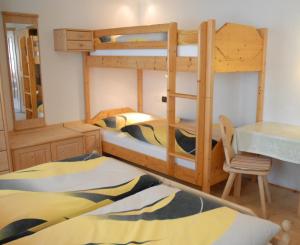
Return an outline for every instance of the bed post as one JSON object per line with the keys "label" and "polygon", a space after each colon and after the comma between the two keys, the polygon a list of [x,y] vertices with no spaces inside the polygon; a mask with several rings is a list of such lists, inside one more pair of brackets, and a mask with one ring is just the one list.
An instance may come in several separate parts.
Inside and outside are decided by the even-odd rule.
{"label": "bed post", "polygon": [[167,112],[168,132],[167,156],[168,172],[170,176],[174,176],[175,168],[175,158],[173,154],[175,153],[175,130],[174,126],[170,126],[175,124],[176,111],[175,108],[175,97],[170,95],[176,93],[176,67],[177,45],[177,23],[170,23],[168,30],[168,42],[167,65],[167,72],[168,76],[167,89]]}
{"label": "bed post", "polygon": [[90,89],[89,72],[89,68],[87,64],[87,62],[88,52],[83,52],[82,57],[83,55],[82,61],[83,59],[83,71],[84,85],[84,89],[85,107],[85,122],[87,123],[89,122],[91,118],[90,109]]}
{"label": "bed post", "polygon": [[213,97],[214,75],[214,60],[215,38],[215,20],[210,20],[206,22],[203,22],[200,27],[198,37],[198,48],[199,52],[198,57],[198,80],[197,112],[196,143],[197,149],[196,156],[196,160],[197,182],[200,186],[201,182],[203,191],[210,193],[211,160],[212,134],[212,117]]}
{"label": "bed post", "polygon": [[263,46],[262,53],[263,51],[262,58],[262,65],[261,70],[259,73],[258,89],[257,96],[257,106],[256,117],[256,121],[259,122],[263,121],[264,103],[265,84],[265,80],[266,60],[266,50],[267,46],[268,32],[266,28],[262,28],[264,29],[259,29],[258,31],[261,36],[263,40]]}
{"label": "bed post", "polygon": [[141,69],[137,69],[137,111],[139,112],[143,112],[143,70]]}

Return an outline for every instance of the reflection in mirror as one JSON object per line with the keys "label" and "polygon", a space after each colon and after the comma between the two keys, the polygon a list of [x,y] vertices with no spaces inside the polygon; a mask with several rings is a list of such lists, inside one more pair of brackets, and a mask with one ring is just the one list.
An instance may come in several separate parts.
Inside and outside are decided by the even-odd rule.
{"label": "reflection in mirror", "polygon": [[42,88],[40,72],[40,60],[37,25],[32,24],[5,23],[6,27],[7,45],[11,80],[11,84],[14,110],[15,114],[15,120],[25,120],[39,118],[43,118],[44,116]]}

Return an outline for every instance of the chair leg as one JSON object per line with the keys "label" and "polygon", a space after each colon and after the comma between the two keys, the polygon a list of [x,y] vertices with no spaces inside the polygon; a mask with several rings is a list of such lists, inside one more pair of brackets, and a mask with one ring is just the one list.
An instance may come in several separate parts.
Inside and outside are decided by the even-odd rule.
{"label": "chair leg", "polygon": [[235,181],[234,190],[234,197],[240,197],[241,190],[242,178],[242,174],[237,174]]}
{"label": "chair leg", "polygon": [[224,199],[226,199],[229,194],[233,184],[234,180],[236,176],[236,173],[230,173],[230,174],[227,181],[226,185],[223,192],[222,197]]}
{"label": "chair leg", "polygon": [[259,188],[260,198],[262,210],[263,218],[266,218],[267,217],[266,204],[265,196],[264,187],[264,183],[263,176],[258,176],[258,182]]}
{"label": "chair leg", "polygon": [[268,176],[264,176],[263,178],[264,182],[264,186],[266,194],[267,200],[268,203],[271,204],[271,195],[268,182],[267,177]]}

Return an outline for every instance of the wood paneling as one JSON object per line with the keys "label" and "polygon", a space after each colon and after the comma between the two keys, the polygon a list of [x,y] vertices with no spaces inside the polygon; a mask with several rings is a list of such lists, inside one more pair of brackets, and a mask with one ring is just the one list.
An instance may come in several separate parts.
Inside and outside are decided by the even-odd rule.
{"label": "wood paneling", "polygon": [[263,54],[263,43],[264,41],[257,30],[253,27],[239,24],[228,23],[223,26],[216,32],[215,49],[215,70],[218,72],[228,72],[251,71],[261,71],[263,62],[262,56]]}
{"label": "wood paneling", "polygon": [[[118,68],[133,69],[156,70],[167,71],[167,57],[151,57],[129,56],[87,56],[87,66],[92,67],[97,67]],[[189,57],[176,57],[176,70],[179,72],[192,72],[196,71],[197,63],[197,58]]]}
{"label": "wood paneling", "polygon": [[199,43],[198,42],[198,31],[196,30],[179,30],[178,33],[177,41],[178,45],[195,44]]}

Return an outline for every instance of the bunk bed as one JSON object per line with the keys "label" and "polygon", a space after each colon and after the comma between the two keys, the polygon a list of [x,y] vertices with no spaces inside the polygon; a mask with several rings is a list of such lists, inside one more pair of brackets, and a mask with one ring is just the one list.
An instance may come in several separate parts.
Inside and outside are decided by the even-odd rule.
{"label": "bunk bed", "polygon": [[[166,149],[167,158],[163,160],[131,149],[127,149],[125,145],[107,141],[104,136],[102,144],[103,152],[143,166],[152,170],[197,186],[201,186],[204,191],[209,192],[210,186],[226,179],[227,175],[223,171],[224,154],[221,140],[217,140],[217,144],[212,149],[212,142],[213,128],[212,119],[214,76],[215,72],[259,72],[256,121],[262,121],[264,96],[265,68],[265,63],[267,36],[267,30],[239,24],[227,23],[217,30],[214,19],[202,23],[198,30],[188,31],[178,31],[176,23],[97,30],[93,31],[94,52],[83,52],[84,91],[85,95],[85,117],[87,122],[92,123],[96,120],[121,113],[133,111],[129,108],[118,108],[101,112],[92,119],[90,104],[90,88],[89,69],[93,67],[125,68],[136,69],[137,73],[137,107],[139,112],[143,112],[143,70],[150,70],[167,71],[168,88],[167,95],[167,113],[168,141]],[[195,100],[197,104],[196,120],[193,125],[176,121],[175,102],[176,98]],[[195,155],[179,153],[175,151],[175,129],[186,130],[195,134],[196,138],[196,151]],[[198,86],[196,95],[177,93],[176,88],[176,72],[197,72],[197,80]],[[112,38],[121,36],[154,33],[163,33],[162,38],[154,38],[154,40],[143,40],[126,38],[120,41]],[[181,159],[194,162],[194,168],[189,168],[178,163],[177,159]]]}

